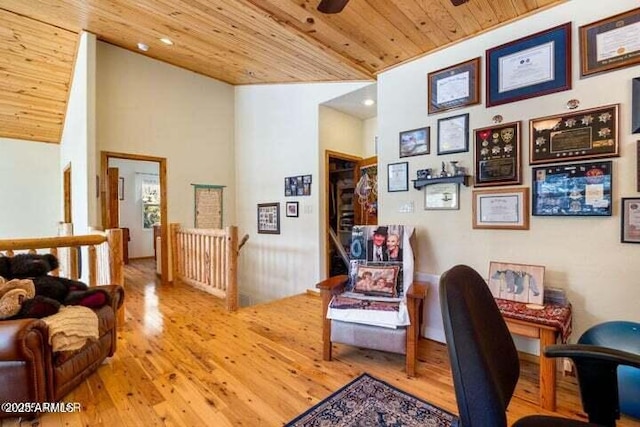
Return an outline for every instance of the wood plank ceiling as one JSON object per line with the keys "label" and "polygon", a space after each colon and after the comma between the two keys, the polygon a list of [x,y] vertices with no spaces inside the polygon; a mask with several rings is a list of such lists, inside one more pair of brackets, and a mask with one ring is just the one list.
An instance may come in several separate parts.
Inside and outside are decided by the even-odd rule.
{"label": "wood plank ceiling", "polygon": [[[0,72],[3,78],[0,84],[0,136],[49,142],[60,141],[79,33],[83,30],[96,34],[98,39],[137,52],[137,43],[142,42],[150,46],[145,55],[232,84],[373,80],[378,72],[413,58],[567,0],[472,0],[456,8],[448,0],[352,0],[339,15],[323,15],[315,9],[320,0],[137,0],[0,0]],[[168,46],[159,41],[163,37],[169,37],[175,44]]]}

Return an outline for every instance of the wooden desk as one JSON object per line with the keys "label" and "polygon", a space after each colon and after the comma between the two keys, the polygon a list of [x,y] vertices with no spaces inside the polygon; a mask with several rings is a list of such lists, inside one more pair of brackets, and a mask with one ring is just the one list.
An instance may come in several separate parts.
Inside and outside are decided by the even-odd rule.
{"label": "wooden desk", "polygon": [[535,338],[540,340],[540,349],[539,364],[540,368],[539,377],[539,402],[540,406],[551,411],[555,411],[556,407],[556,359],[545,357],[543,353],[545,346],[556,343],[559,332],[557,328],[520,320],[504,318],[510,332],[514,334],[530,338]]}
{"label": "wooden desk", "polygon": [[511,333],[529,338],[540,339],[540,348],[539,363],[540,367],[539,380],[539,405],[545,409],[555,411],[556,407],[556,359],[544,357],[544,348],[549,345],[555,344],[560,336],[562,343],[566,341],[571,331],[571,306],[564,307],[547,305],[544,310],[532,310],[526,308],[526,304],[496,299],[498,305],[508,328]]}

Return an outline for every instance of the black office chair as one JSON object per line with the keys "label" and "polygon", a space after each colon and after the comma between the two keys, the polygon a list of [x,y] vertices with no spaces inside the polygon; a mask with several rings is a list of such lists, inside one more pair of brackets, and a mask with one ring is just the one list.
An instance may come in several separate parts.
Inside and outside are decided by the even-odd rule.
{"label": "black office chair", "polygon": [[[461,427],[507,427],[506,410],[518,380],[520,367],[517,351],[503,318],[485,281],[477,272],[468,266],[458,265],[441,275],[439,292],[446,339],[451,363]],[[570,357],[575,364],[584,410],[593,424],[580,421],[550,416],[529,416],[517,421],[513,426],[578,427],[601,425],[613,427],[619,416],[616,369],[618,365],[626,365],[640,368],[640,356],[625,352],[592,345],[554,345],[546,347],[544,355],[550,357]]]}

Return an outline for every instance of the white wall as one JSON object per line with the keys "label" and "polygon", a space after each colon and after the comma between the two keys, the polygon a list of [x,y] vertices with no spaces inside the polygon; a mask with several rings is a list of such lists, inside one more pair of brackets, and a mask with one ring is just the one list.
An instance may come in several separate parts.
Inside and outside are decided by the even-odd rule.
{"label": "white wall", "polygon": [[74,71],[60,147],[60,172],[70,164],[72,169],[72,219],[75,234],[81,234],[87,232],[89,227],[98,226],[97,216],[96,177],[97,171],[95,153],[95,56],[96,40],[95,35],[84,32],[81,35]]}
{"label": "white wall", "polygon": [[[366,85],[366,83],[308,84],[245,86],[236,86],[236,150],[237,220],[241,234],[250,233],[250,239],[241,251],[239,259],[239,276],[241,303],[254,303],[286,296],[301,292],[317,283],[320,277],[320,228],[319,206],[321,181],[319,177],[320,164],[324,164],[324,155],[319,146],[318,104]],[[256,215],[257,204],[263,202],[279,202],[281,206],[281,235],[257,234]],[[312,185],[311,196],[284,198],[284,177],[312,174]],[[298,200],[300,218],[286,218],[284,211],[285,202]]]}
{"label": "white wall", "polygon": [[378,122],[377,117],[372,117],[374,118],[367,119],[363,121],[363,140],[362,142],[363,152],[362,156],[365,158],[372,157],[377,155],[376,150],[376,146],[375,141],[378,134]]}
{"label": "white wall", "polygon": [[143,174],[159,175],[159,162],[138,161],[113,158],[109,160],[109,167],[117,167],[119,170],[119,177],[124,178],[124,200],[119,200],[120,227],[129,228],[130,240],[128,243],[129,254],[129,258],[154,257],[153,238],[153,228],[147,229],[143,228],[143,205],[141,197],[141,186]]}
{"label": "white wall", "polygon": [[0,238],[19,237],[32,237],[53,236],[57,234],[57,226],[62,217],[62,174],[60,170],[60,145],[28,141],[0,138],[0,197],[2,204],[0,211]]}
{"label": "white wall", "polygon": [[194,224],[194,195],[192,184],[213,184],[226,186],[223,195],[223,220],[225,226],[235,223],[235,192],[234,115],[234,90],[232,86],[99,41],[97,49],[97,134],[98,150],[148,155],[167,158],[168,198],[168,220],[190,226]]}
{"label": "white wall", "polygon": [[[635,136],[630,134],[631,81],[640,71],[640,67],[627,68],[586,79],[579,79],[579,26],[637,7],[637,0],[619,0],[615,2],[581,2],[574,0],[381,74],[378,83],[378,110],[380,182],[386,181],[386,164],[398,161],[398,131],[431,125],[432,146],[430,155],[408,158],[410,177],[414,178],[417,169],[428,167],[439,168],[441,161],[459,160],[461,165],[473,169],[473,152],[456,155],[437,156],[435,151],[437,119],[458,113],[427,116],[427,73],[485,54],[486,49],[508,42],[517,37],[535,33],[569,21],[573,21],[573,90],[522,101],[487,109],[480,105],[458,111],[470,113],[470,129],[489,126],[495,114],[501,114],[506,122],[523,120],[523,186],[531,187],[531,169],[528,165],[528,119],[553,114],[560,114],[566,111],[565,103],[572,98],[580,99],[582,109],[621,102],[620,129],[621,158],[614,159],[613,216],[609,218],[531,217],[529,231],[473,230],[471,224],[472,188],[461,188],[460,211],[423,211],[423,192],[412,189],[405,193],[380,192],[380,222],[399,222],[417,225],[417,268],[419,272],[438,275],[459,263],[468,264],[487,276],[489,263],[493,260],[546,266],[545,285],[565,288],[574,308],[574,341],[587,328],[596,323],[615,319],[640,320],[638,278],[640,274],[640,245],[620,244],[620,196],[636,196]],[[426,330],[428,336],[442,338],[436,285],[431,287],[427,310],[430,314]],[[416,212],[407,214],[398,213],[398,208],[408,200],[415,202]],[[483,70],[482,89],[485,78]]]}

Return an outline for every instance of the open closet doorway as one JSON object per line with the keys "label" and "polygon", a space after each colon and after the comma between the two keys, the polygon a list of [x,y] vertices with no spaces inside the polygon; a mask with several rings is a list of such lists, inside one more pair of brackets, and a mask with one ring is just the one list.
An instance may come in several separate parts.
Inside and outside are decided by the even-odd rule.
{"label": "open closet doorway", "polygon": [[321,167],[325,182],[324,195],[324,205],[321,230],[326,230],[323,256],[326,263],[326,273],[327,277],[348,273],[351,244],[351,233],[354,225],[377,225],[377,110],[376,106],[377,92],[377,84],[372,84],[320,104],[319,112],[319,143],[324,154],[324,163]]}
{"label": "open closet doorway", "polygon": [[[130,242],[125,238],[122,245],[128,245],[129,256],[135,258],[154,257],[157,249],[160,255],[156,259],[160,266],[158,270],[163,284],[169,283],[169,258],[166,177],[166,159],[152,156],[102,151],[101,156],[102,185],[101,192],[102,222],[105,228],[129,228]],[[156,234],[160,235],[160,248],[154,248]],[[153,231],[159,230],[158,234]]]}

